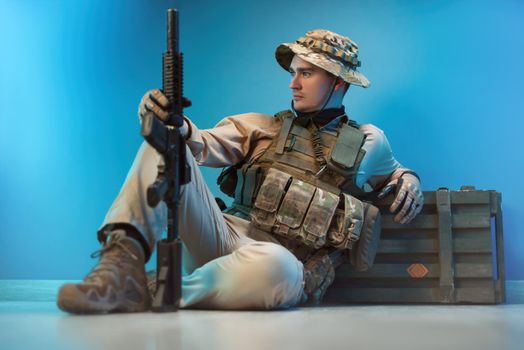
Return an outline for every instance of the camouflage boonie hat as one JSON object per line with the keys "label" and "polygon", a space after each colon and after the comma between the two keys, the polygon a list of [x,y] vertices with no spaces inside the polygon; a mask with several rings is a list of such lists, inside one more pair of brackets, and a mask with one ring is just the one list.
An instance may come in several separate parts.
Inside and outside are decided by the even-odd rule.
{"label": "camouflage boonie hat", "polygon": [[331,73],[336,76],[340,77],[348,83],[357,85],[367,88],[370,84],[369,80],[361,73],[356,70],[362,64],[358,59],[358,45],[349,38],[327,30],[322,29],[318,29],[307,32],[305,37],[301,37],[293,43],[284,43],[278,46],[275,53],[277,62],[288,72],[292,59],[295,54],[302,59]]}

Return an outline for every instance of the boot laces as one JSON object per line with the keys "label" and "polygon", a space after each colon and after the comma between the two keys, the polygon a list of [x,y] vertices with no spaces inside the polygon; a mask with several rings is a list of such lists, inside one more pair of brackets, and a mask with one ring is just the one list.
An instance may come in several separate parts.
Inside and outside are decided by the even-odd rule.
{"label": "boot laces", "polygon": [[134,261],[139,259],[126,245],[122,243],[122,239],[126,237],[125,232],[116,232],[111,234],[109,242],[105,243],[101,249],[97,250],[89,256],[94,259],[103,256],[107,252],[118,246],[130,256]]}

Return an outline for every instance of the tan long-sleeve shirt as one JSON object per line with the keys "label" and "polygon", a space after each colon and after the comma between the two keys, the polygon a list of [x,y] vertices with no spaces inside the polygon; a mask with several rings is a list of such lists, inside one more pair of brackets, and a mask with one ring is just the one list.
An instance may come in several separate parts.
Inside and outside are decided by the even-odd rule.
{"label": "tan long-sleeve shirt", "polygon": [[[222,120],[213,128],[200,130],[195,124],[188,120],[192,132],[187,143],[199,165],[214,167],[221,167],[233,165],[245,160],[249,161],[258,157],[269,147],[273,138],[278,135],[281,125],[281,121],[273,116],[259,113],[247,113],[227,117]],[[359,169],[356,182],[359,187],[369,190],[382,182],[398,169],[403,169],[400,164],[394,157],[388,141],[382,130],[371,124],[362,124],[359,129],[367,135],[363,147],[366,152]],[[339,124],[339,118],[335,119],[323,127],[329,129]]]}

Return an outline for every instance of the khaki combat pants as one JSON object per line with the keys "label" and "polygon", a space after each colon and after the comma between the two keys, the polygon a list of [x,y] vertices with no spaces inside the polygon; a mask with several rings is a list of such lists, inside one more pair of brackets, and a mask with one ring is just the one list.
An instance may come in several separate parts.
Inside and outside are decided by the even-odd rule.
{"label": "khaki combat pants", "polygon": [[[256,240],[248,235],[249,222],[240,218],[222,213],[216,203],[189,148],[187,148],[187,160],[191,170],[191,182],[181,187],[181,200],[179,210],[179,230],[181,238],[184,243],[182,291],[181,307],[191,307],[225,309],[263,309],[284,308],[296,305],[301,301],[303,290],[303,265],[295,256],[282,246],[271,242]],[[155,208],[149,207],[146,200],[146,191],[148,186],[153,183],[157,175],[157,164],[161,158],[153,148],[144,142],[141,146],[119,194],[106,216],[100,230],[110,224],[124,223],[133,225],[145,238],[152,251],[167,225],[167,211],[165,203],[161,203]]]}

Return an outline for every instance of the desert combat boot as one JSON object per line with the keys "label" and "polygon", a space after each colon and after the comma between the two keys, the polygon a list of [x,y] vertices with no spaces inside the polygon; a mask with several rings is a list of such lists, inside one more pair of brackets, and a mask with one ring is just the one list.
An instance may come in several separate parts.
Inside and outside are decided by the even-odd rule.
{"label": "desert combat boot", "polygon": [[57,300],[57,304],[60,309],[67,312],[76,314],[91,313],[122,312],[139,312],[149,310],[151,301],[147,286],[147,279],[144,264],[145,255],[142,248],[138,242],[132,238],[126,236],[124,230],[116,230],[110,234],[109,242],[105,243],[102,249],[94,253],[93,257],[99,256],[100,258],[97,264],[81,283],[75,284],[66,284],[60,288]]}

